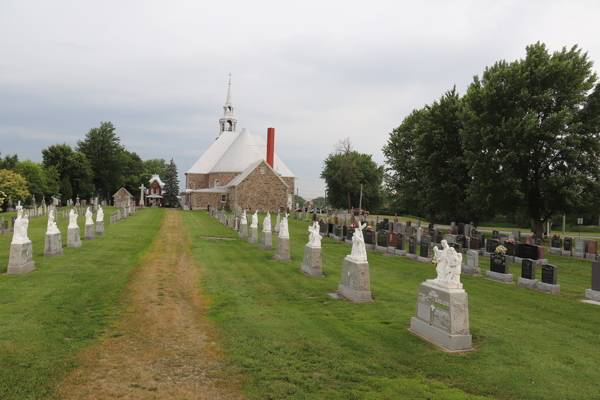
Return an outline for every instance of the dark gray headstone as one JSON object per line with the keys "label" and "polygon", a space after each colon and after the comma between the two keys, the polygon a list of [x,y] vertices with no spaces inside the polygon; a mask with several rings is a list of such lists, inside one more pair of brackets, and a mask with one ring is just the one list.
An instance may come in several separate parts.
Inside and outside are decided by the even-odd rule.
{"label": "dark gray headstone", "polygon": [[458,226],[458,234],[460,235],[464,235],[464,228],[465,224],[463,223],[459,223]]}
{"label": "dark gray headstone", "polygon": [[351,241],[356,228],[349,228],[347,229],[346,238]]}
{"label": "dark gray headstone", "polygon": [[592,262],[592,290],[596,291],[600,291],[600,262]]}
{"label": "dark gray headstone", "polygon": [[442,239],[442,232],[440,231],[435,231],[436,233],[435,239],[435,243],[441,243]]}
{"label": "dark gray headstone", "polygon": [[492,254],[490,258],[490,271],[505,274],[509,273],[508,272],[508,267],[506,262],[506,258],[504,255],[498,254]]}
{"label": "dark gray headstone", "polygon": [[560,249],[561,245],[561,241],[559,237],[554,236],[551,240],[551,246],[552,248],[556,248]]}
{"label": "dark gray headstone", "polygon": [[396,249],[400,250],[404,250],[404,236],[402,233],[398,233],[396,237]]}
{"label": "dark gray headstone", "polygon": [[519,230],[512,230],[512,234],[515,241],[520,242],[521,231]]}
{"label": "dark gray headstone", "polygon": [[546,265],[542,265],[541,269],[542,271],[541,276],[542,274],[541,281],[544,283],[555,285],[557,284],[558,267],[550,264]]}
{"label": "dark gray headstone", "polygon": [[535,280],[536,278],[536,267],[532,259],[522,259],[522,272],[521,277],[526,279]]}
{"label": "dark gray headstone", "polygon": [[517,257],[522,258],[529,258],[533,260],[538,260],[539,258],[539,251],[538,246],[534,245],[526,244],[520,244],[518,247],[517,253]]}
{"label": "dark gray headstone", "polygon": [[569,237],[565,237],[564,240],[564,250],[567,251],[572,251],[572,238]]}
{"label": "dark gray headstone", "polygon": [[420,256],[426,258],[427,258],[429,253],[429,249],[430,237],[426,235],[421,236],[420,251]]}
{"label": "dark gray headstone", "polygon": [[342,229],[342,236],[346,237],[348,233],[348,228],[345,224]]}
{"label": "dark gray headstone", "polygon": [[333,223],[329,223],[328,225],[328,229],[327,233],[334,233],[334,225]]}
{"label": "dark gray headstone", "polygon": [[449,241],[448,245],[449,247],[453,247],[456,251],[457,253],[461,253],[462,251],[462,245],[458,243],[450,243]]}
{"label": "dark gray headstone", "polygon": [[364,230],[363,233],[365,244],[370,244],[370,245],[374,244],[373,241],[373,231],[369,230]]}
{"label": "dark gray headstone", "polygon": [[383,231],[379,231],[377,235],[377,245],[383,247],[387,247],[387,235],[386,231],[381,230]]}
{"label": "dark gray headstone", "polygon": [[408,238],[409,246],[409,254],[416,254],[416,237],[412,237],[412,236]]}
{"label": "dark gray headstone", "polygon": [[500,237],[500,232],[497,230],[493,230],[492,233],[492,239],[499,239]]}
{"label": "dark gray headstone", "polygon": [[493,239],[487,239],[486,244],[486,252],[493,253],[499,245],[499,240]]}

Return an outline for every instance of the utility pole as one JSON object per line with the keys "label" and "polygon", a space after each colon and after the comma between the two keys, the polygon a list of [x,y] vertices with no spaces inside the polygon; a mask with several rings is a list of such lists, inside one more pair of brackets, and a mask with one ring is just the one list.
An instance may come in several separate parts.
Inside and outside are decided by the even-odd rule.
{"label": "utility pole", "polygon": [[363,211],[362,210],[362,197],[363,189],[363,185],[361,182],[361,188],[359,204],[359,212]]}
{"label": "utility pole", "polygon": [[565,234],[565,226],[566,218],[566,214],[563,214],[563,217],[562,232],[563,237]]}

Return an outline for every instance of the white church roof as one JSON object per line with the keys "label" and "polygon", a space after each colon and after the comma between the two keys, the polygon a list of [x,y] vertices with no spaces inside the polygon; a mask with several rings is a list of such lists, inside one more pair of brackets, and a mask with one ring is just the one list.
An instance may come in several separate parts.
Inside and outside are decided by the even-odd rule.
{"label": "white church roof", "polygon": [[[250,164],[259,161],[266,160],[266,141],[259,135],[251,132],[244,128],[241,132],[223,132],[219,137],[200,158],[187,173],[194,173],[203,174],[219,172],[235,172],[239,173],[246,170]],[[296,177],[281,160],[276,154],[275,157],[275,171],[283,177]]]}

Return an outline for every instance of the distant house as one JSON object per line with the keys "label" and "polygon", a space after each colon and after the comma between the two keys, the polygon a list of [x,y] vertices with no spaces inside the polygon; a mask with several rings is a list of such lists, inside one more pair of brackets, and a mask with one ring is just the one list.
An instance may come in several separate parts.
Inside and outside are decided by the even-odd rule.
{"label": "distant house", "polygon": [[165,206],[165,199],[163,193],[163,189],[165,185],[160,179],[159,175],[153,175],[150,180],[150,184],[147,190],[146,201],[145,199],[146,206]]}
{"label": "distant house", "polygon": [[123,187],[117,191],[113,196],[113,205],[117,207],[120,207],[131,206],[135,204],[135,200],[134,196],[129,193],[129,192]]}
{"label": "distant house", "polygon": [[237,208],[275,212],[280,209],[291,209],[294,204],[296,177],[275,153],[275,129],[269,128],[268,143],[259,135],[244,129],[240,132],[236,132],[237,121],[233,114],[230,80],[223,118],[219,119],[220,133],[217,139],[185,174],[185,203],[193,209],[205,209],[209,206],[224,207],[233,210]]}

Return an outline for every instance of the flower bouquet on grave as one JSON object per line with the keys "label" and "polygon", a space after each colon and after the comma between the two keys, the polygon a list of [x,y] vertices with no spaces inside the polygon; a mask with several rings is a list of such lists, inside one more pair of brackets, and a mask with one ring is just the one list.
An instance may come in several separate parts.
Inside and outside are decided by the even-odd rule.
{"label": "flower bouquet on grave", "polygon": [[507,248],[501,245],[499,246],[497,246],[495,250],[495,253],[501,255],[505,255],[507,250]]}
{"label": "flower bouquet on grave", "polygon": [[553,234],[552,237],[560,238],[560,234]]}
{"label": "flower bouquet on grave", "polygon": [[506,241],[508,243],[514,243],[516,242],[515,239],[511,238]]}
{"label": "flower bouquet on grave", "polygon": [[369,226],[365,229],[371,231],[372,231],[372,227],[370,226]]}

